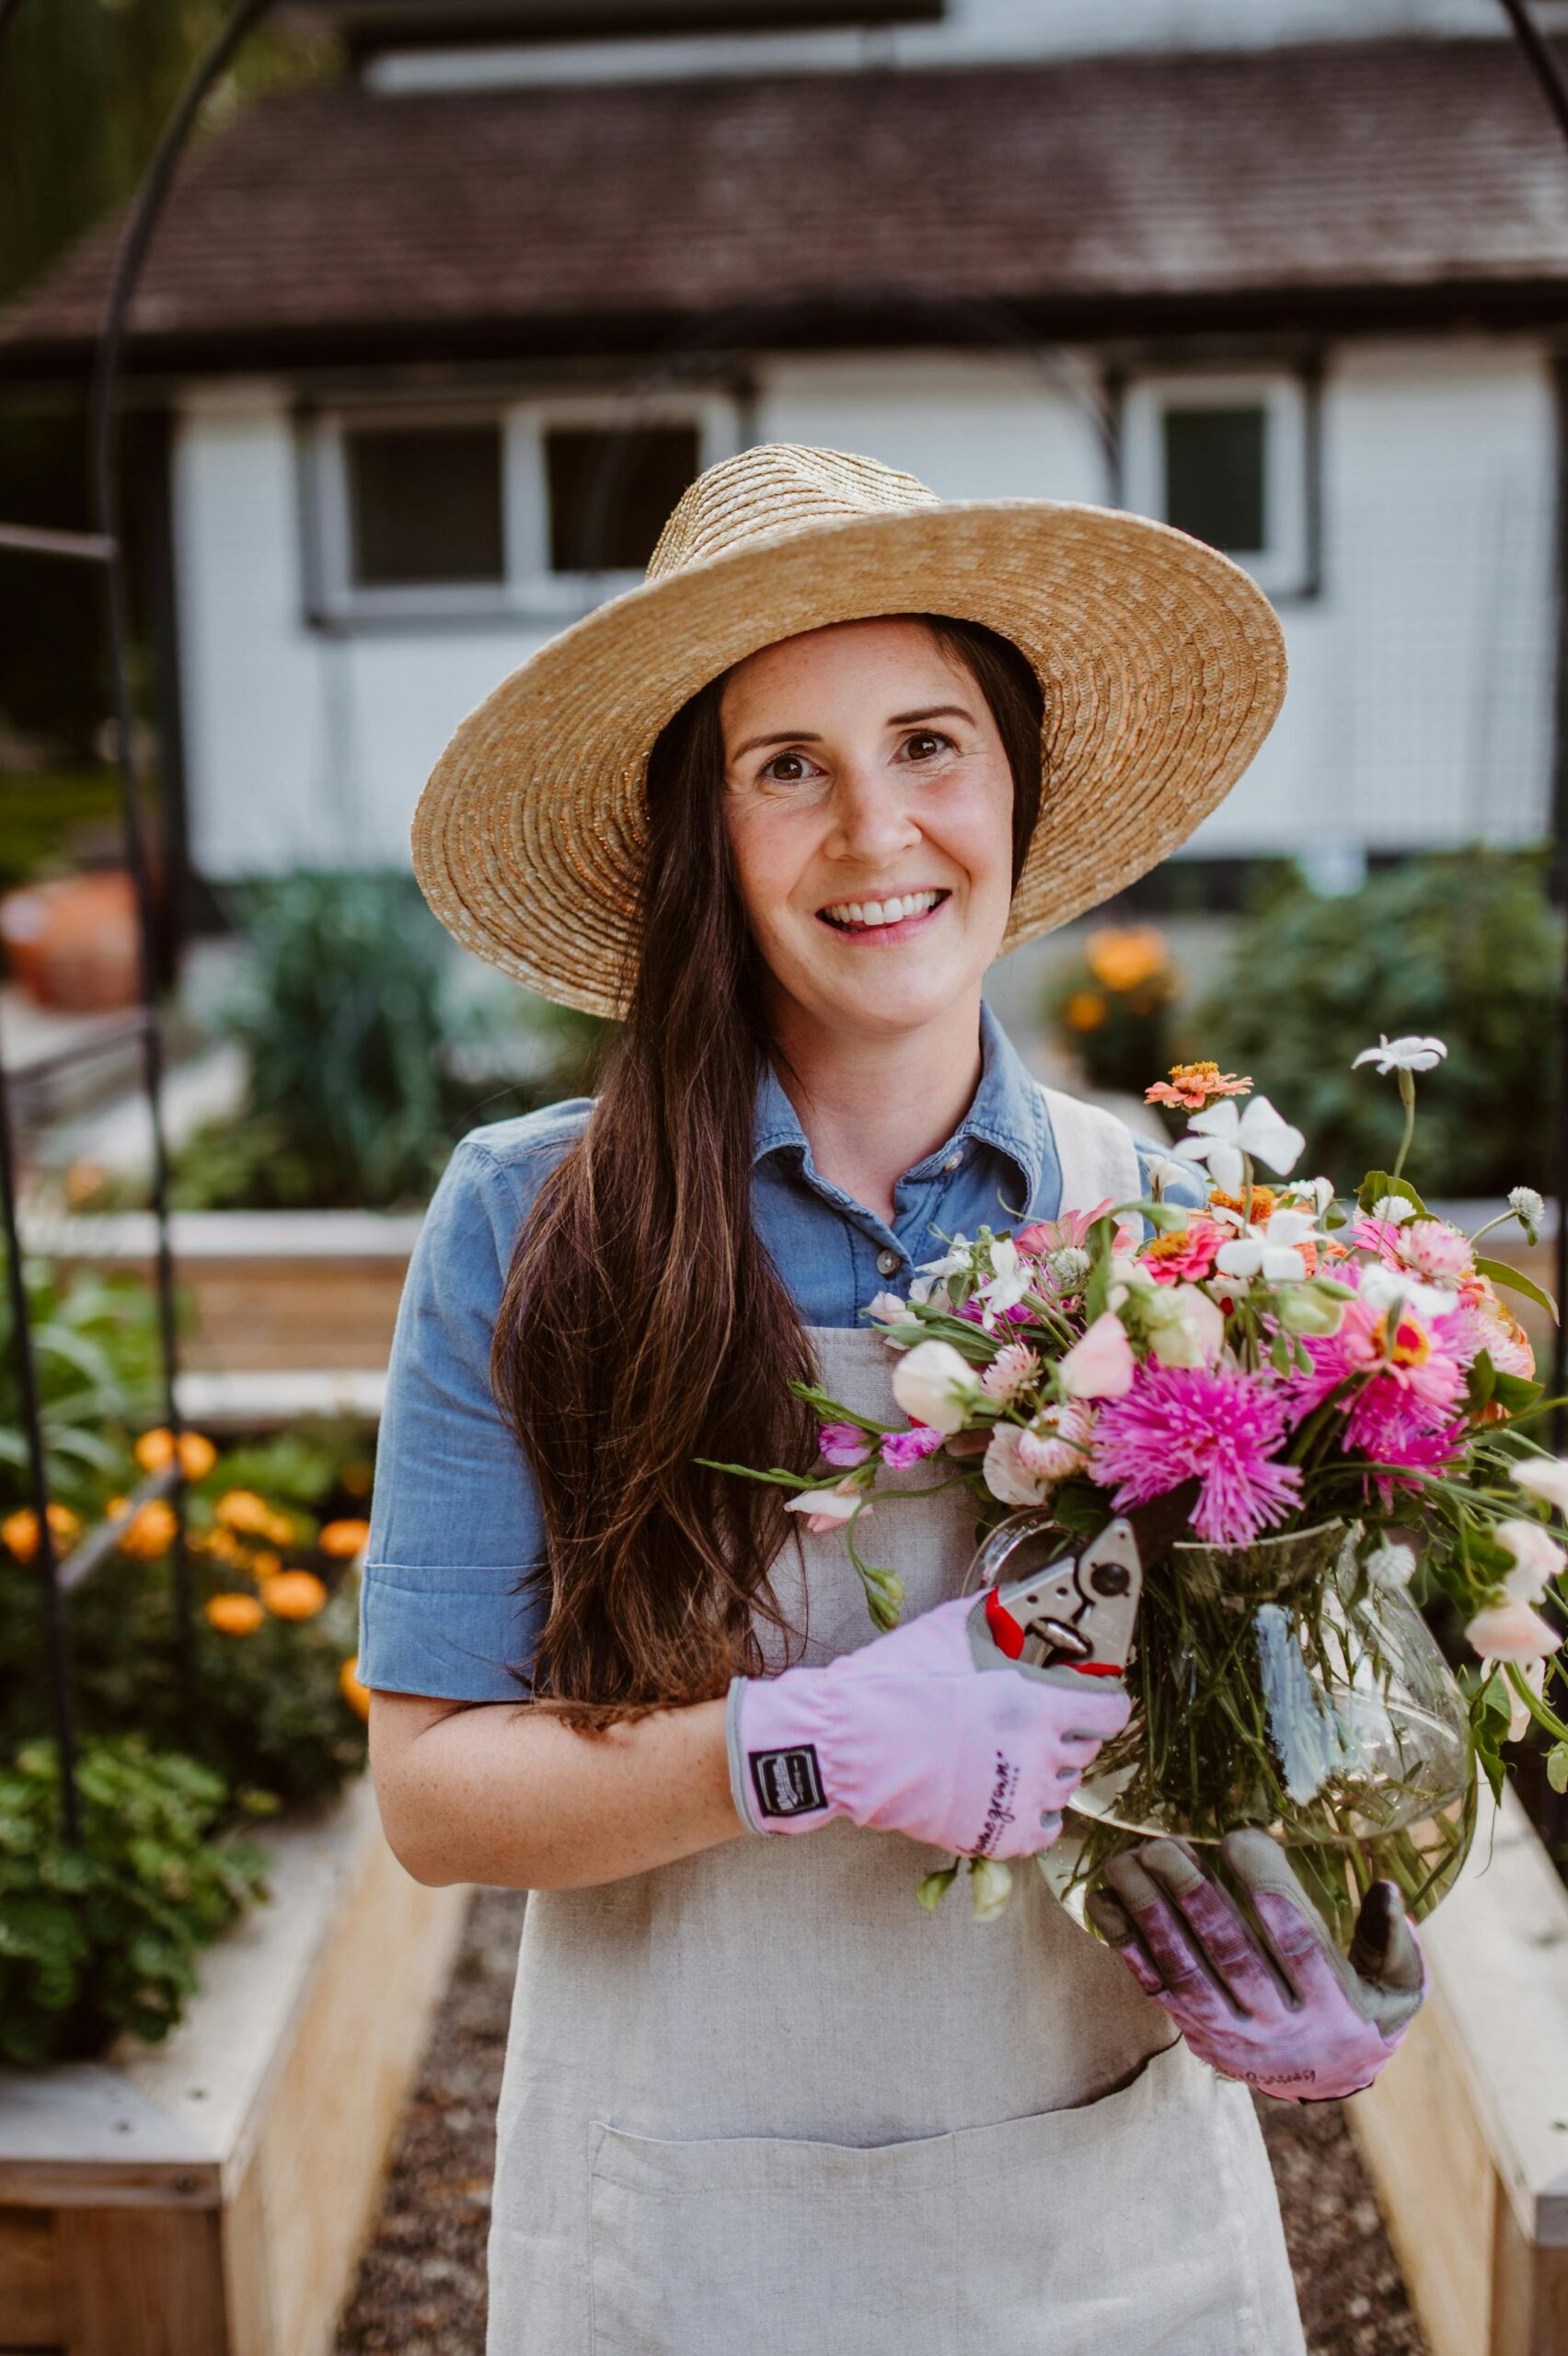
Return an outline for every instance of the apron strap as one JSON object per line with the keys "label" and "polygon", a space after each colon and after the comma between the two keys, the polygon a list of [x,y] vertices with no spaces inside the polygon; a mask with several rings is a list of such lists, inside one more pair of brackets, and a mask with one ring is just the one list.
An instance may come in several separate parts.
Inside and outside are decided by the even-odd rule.
{"label": "apron strap", "polygon": [[1059,1216],[1093,1207],[1108,1198],[1117,1202],[1137,1200],[1144,1189],[1132,1132],[1119,1117],[1102,1108],[1037,1082],[1046,1119],[1055,1139],[1061,1172],[1062,1188]]}

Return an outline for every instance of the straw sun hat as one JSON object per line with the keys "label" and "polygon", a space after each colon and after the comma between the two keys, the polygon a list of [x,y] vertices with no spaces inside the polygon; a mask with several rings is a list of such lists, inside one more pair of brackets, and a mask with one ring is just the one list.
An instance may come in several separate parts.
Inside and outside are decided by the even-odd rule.
{"label": "straw sun hat", "polygon": [[617,1014],[639,923],[648,752],[662,727],[698,689],[744,656],[783,638],[848,619],[921,611],[982,622],[1019,645],[1044,691],[1043,805],[1003,943],[1009,949],[1095,906],[1148,869],[1186,837],[1242,774],[1274,722],[1286,688],[1286,663],[1279,621],[1251,577],[1214,549],[1162,524],[1096,506],[1042,500],[943,502],[913,477],[860,456],[789,445],[752,448],[709,469],[682,495],[640,584],[569,628],[505,679],[460,725],[422,792],[411,831],[415,873],[434,912],[467,948],[551,999],[597,1014]]}

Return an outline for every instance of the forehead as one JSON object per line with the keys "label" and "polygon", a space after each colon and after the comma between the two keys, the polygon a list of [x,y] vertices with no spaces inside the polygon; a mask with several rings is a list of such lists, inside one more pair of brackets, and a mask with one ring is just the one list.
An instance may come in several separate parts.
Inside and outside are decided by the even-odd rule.
{"label": "forehead", "polygon": [[791,707],[788,724],[804,728],[811,705],[829,706],[847,697],[879,699],[882,688],[902,698],[925,687],[951,689],[955,679],[968,683],[968,672],[944,651],[923,622],[906,618],[879,618],[831,625],[770,644],[736,664],[726,681],[720,707],[726,732],[785,703]]}

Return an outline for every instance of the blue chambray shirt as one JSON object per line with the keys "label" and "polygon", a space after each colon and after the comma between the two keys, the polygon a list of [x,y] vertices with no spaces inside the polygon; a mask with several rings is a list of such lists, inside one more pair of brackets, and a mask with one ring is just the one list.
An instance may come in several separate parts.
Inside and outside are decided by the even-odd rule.
{"label": "blue chambray shirt", "polygon": [[[582,1098],[472,1131],[458,1145],[437,1188],[412,1255],[396,1327],[378,1451],[368,1557],[361,1592],[359,1677],[368,1687],[488,1703],[526,1699],[526,1679],[512,1673],[529,1661],[540,1622],[538,1603],[518,1587],[545,1553],[541,1514],[534,1477],[490,1392],[490,1344],[513,1244],[543,1181],[581,1131],[591,1106]],[[754,1195],[755,1221],[806,1324],[848,1328],[879,1289],[905,1289],[917,1265],[941,1252],[940,1237],[1058,1215],[1061,1169],[1042,1093],[988,1007],[982,1008],[983,1075],[968,1111],[953,1134],[898,1182],[892,1226],[819,1174],[797,1114],[777,1077],[766,1073],[757,1091]],[[1198,1185],[1170,1184],[1169,1200],[1201,1201]],[[1156,1150],[1138,1143],[1141,1167]]]}

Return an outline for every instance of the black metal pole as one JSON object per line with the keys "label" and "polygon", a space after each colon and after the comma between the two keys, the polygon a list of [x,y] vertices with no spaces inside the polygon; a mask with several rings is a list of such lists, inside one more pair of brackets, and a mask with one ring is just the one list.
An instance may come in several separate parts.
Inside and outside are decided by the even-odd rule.
{"label": "black metal pole", "polygon": [[272,0],[241,0],[193,72],[160,141],[121,241],[95,363],[90,410],[90,447],[95,520],[98,535],[112,551],[104,571],[114,705],[113,717],[124,838],[138,915],[144,1080],[152,1137],[152,1202],[156,1233],[156,1264],[166,1425],[175,1438],[173,1502],[179,1523],[174,1572],[177,1669],[187,1725],[193,1727],[199,1705],[195,1642],[195,1595],[186,1526],[185,1484],[179,1470],[179,1343],[168,1205],[169,1172],[161,1107],[164,1062],[159,1011],[158,917],[134,752],[130,687],[128,591],[120,530],[115,445],[118,391],[130,306],[180,157],[207,95]]}

